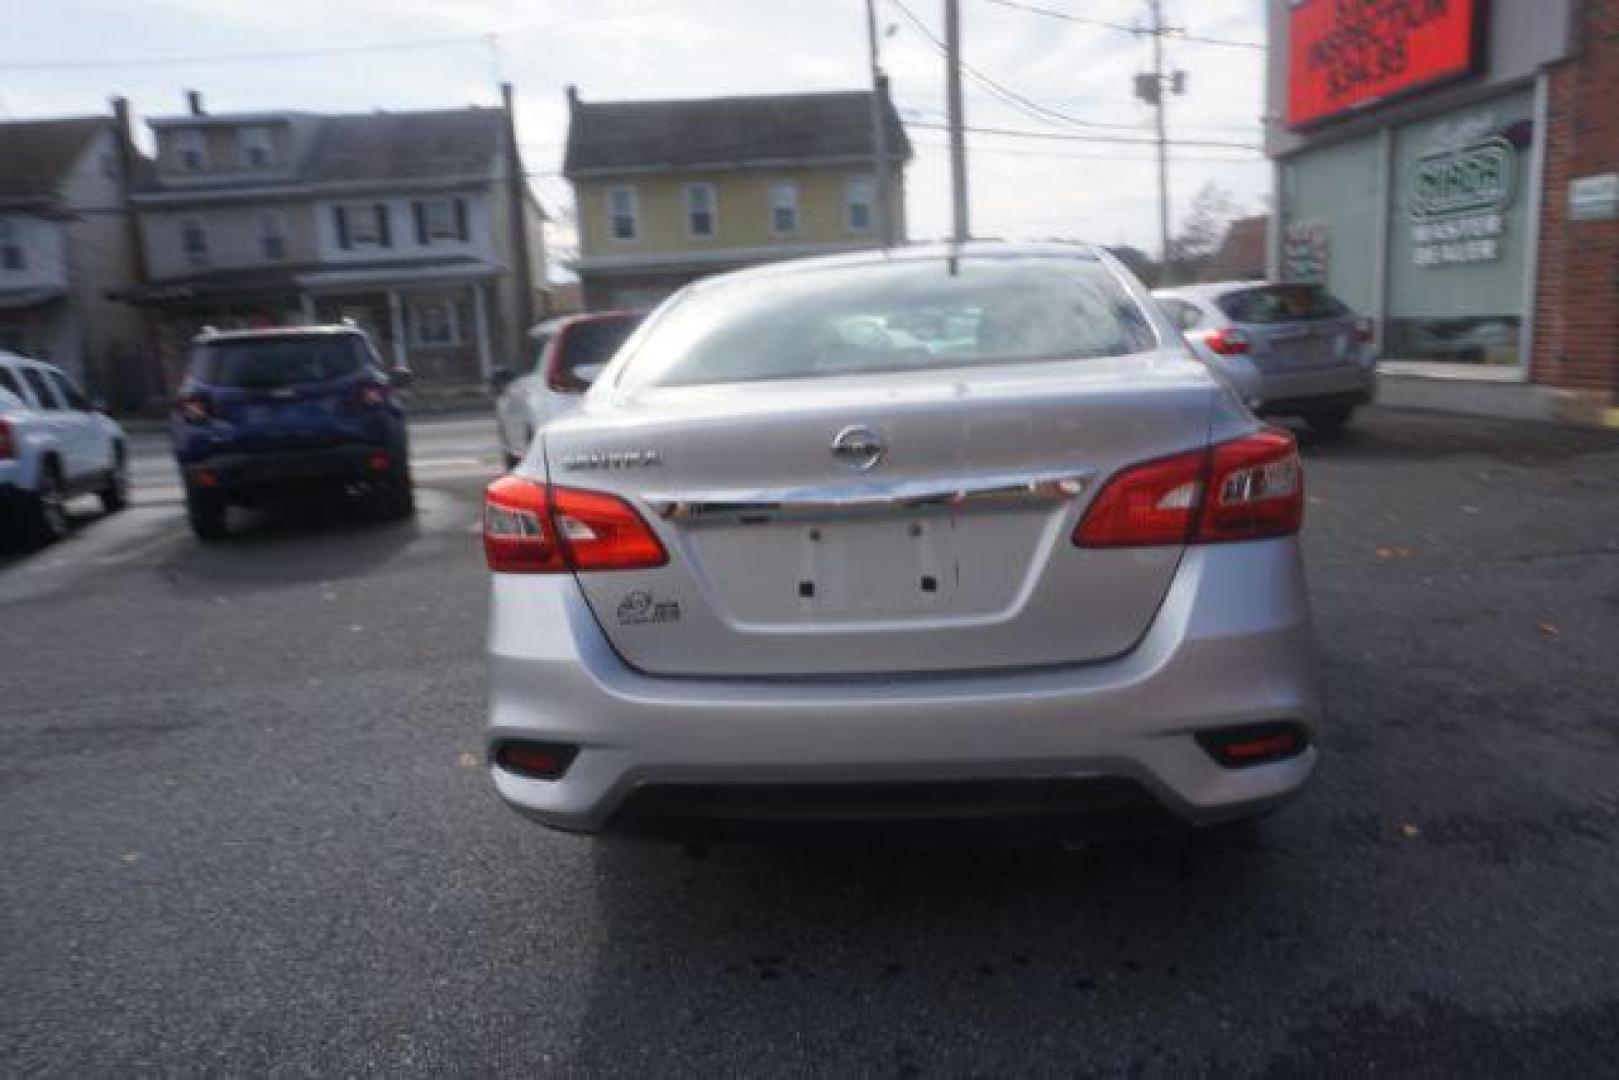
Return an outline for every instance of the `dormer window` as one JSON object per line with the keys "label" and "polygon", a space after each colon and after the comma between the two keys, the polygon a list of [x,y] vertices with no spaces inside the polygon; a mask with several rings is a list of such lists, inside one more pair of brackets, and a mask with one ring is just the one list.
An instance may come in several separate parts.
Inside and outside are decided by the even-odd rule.
{"label": "dormer window", "polygon": [[239,133],[241,161],[243,166],[249,169],[264,169],[269,167],[273,159],[273,144],[270,128],[258,126],[243,127]]}
{"label": "dormer window", "polygon": [[174,157],[182,170],[193,172],[204,170],[208,167],[206,137],[201,129],[183,129],[173,132]]}
{"label": "dormer window", "polygon": [[414,203],[414,211],[418,243],[424,246],[446,242],[466,242],[468,238],[467,206],[464,199],[447,197],[420,200]]}

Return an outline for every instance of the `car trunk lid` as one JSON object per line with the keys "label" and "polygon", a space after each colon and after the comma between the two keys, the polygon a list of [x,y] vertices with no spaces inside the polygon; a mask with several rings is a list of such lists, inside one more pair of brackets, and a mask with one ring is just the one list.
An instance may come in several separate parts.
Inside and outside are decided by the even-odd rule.
{"label": "car trunk lid", "polygon": [[671,556],[656,569],[579,574],[578,581],[603,630],[626,662],[652,674],[697,676],[861,676],[1010,668],[1094,661],[1124,653],[1142,636],[1160,604],[1181,554],[1179,546],[1106,551],[1077,549],[1070,538],[1085,507],[1108,475],[1123,466],[1205,445],[1215,390],[1202,368],[1178,353],[925,373],[642,390],[623,398],[590,398],[584,411],[547,429],[543,440],[551,483],[618,494],[640,509]]}

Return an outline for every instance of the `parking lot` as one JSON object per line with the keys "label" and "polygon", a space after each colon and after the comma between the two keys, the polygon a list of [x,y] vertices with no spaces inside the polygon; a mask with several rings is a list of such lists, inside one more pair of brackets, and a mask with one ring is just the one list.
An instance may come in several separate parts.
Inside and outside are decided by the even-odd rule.
{"label": "parking lot", "polygon": [[41,553],[0,557],[0,1073],[87,1073],[940,1074],[1268,1072],[1611,1072],[1619,1044],[1619,438],[1613,434],[1372,409],[1341,439],[1304,441],[1310,498],[1305,534],[1328,706],[1321,769],[1302,800],[1251,828],[1222,835],[1059,849],[719,847],[708,852],[547,834],[500,806],[481,767],[486,580],[476,532],[482,486],[498,469],[491,421],[423,420],[413,434],[421,512],[410,524],[380,524],[326,505],[249,518],[226,544],[202,548],[190,537],[161,440],[138,441],[134,507],[106,521],[86,508],[73,538]]}

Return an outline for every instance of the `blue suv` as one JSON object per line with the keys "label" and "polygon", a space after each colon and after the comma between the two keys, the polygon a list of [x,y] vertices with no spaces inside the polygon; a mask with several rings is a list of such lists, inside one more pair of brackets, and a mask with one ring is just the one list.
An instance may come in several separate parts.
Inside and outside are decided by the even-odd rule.
{"label": "blue suv", "polygon": [[405,518],[414,512],[405,412],[393,392],[409,380],[404,368],[387,373],[369,338],[353,325],[204,333],[193,340],[188,367],[171,416],[171,435],[184,482],[189,523],[200,540],[213,541],[225,537],[230,505],[256,506],[278,498],[320,491],[358,492],[370,498],[385,517]]}

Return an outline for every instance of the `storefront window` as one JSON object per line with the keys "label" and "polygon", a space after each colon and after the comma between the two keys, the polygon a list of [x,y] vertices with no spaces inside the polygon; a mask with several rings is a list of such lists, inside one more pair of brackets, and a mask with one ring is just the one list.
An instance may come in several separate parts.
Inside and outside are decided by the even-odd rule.
{"label": "storefront window", "polygon": [[1520,363],[1528,220],[1528,183],[1533,140],[1532,97],[1526,91],[1405,127],[1395,131],[1389,235],[1388,319],[1383,353],[1391,358],[1510,368]]}

